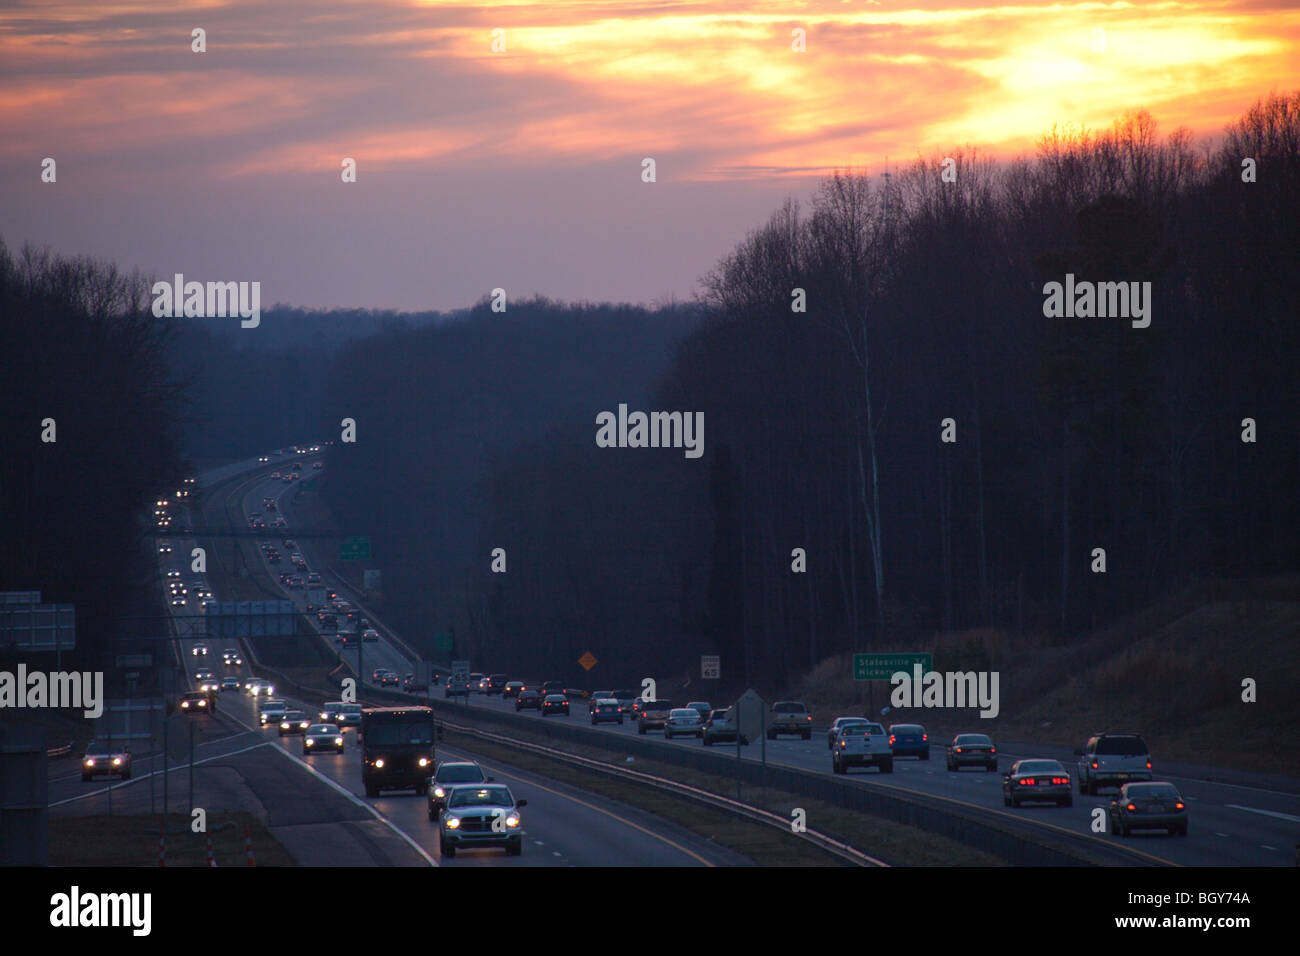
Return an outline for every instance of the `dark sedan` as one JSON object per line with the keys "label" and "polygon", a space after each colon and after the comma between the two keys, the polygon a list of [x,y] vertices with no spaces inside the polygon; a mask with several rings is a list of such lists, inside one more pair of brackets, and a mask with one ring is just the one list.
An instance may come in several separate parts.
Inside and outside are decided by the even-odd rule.
{"label": "dark sedan", "polygon": [[117,775],[124,780],[130,780],[132,772],[130,751],[122,747],[112,747],[99,742],[91,742],[83,756],[81,773],[83,782],[91,781],[94,775]]}
{"label": "dark sedan", "polygon": [[928,760],[930,753],[928,735],[922,725],[916,724],[894,724],[889,727],[889,739],[892,752],[895,757],[906,756],[915,756],[921,760]]}
{"label": "dark sedan", "polygon": [[311,725],[306,713],[296,710],[286,712],[279,723],[279,736],[295,734],[306,734]]}
{"label": "dark sedan", "polygon": [[516,711],[529,708],[534,709],[540,709],[541,703],[541,696],[538,691],[526,689],[519,691],[515,699],[515,707]]}
{"label": "dark sedan", "polygon": [[947,770],[952,771],[959,771],[961,767],[970,765],[983,767],[987,772],[995,772],[997,768],[997,750],[990,738],[983,734],[960,734],[954,737],[947,750]]}
{"label": "dark sedan", "polygon": [[1110,833],[1121,836],[1128,836],[1131,831],[1139,829],[1165,829],[1169,834],[1184,837],[1188,835],[1188,816],[1185,802],[1174,784],[1166,782],[1140,782],[1125,784],[1111,803],[1109,812]]}
{"label": "dark sedan", "polygon": [[472,762],[445,761],[438,764],[435,773],[429,783],[427,794],[428,806],[428,816],[431,821],[437,820],[439,812],[444,808],[448,792],[456,785],[492,782],[493,778],[485,775],[479,764]]}
{"label": "dark sedan", "polygon": [[568,698],[561,694],[549,694],[542,700],[540,709],[542,716],[547,716],[553,714],[563,713],[566,717],[570,715],[570,706]]}
{"label": "dark sedan", "polygon": [[1070,775],[1059,761],[1047,759],[1023,759],[1016,762],[1003,778],[1003,789],[1004,805],[1018,808],[1023,802],[1050,802],[1067,807],[1072,805]]}

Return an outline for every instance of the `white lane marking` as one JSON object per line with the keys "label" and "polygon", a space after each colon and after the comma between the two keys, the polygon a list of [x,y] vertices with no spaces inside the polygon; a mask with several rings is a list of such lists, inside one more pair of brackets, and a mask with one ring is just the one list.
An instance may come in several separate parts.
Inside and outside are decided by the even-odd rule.
{"label": "white lane marking", "polygon": [[276,746],[275,750],[316,776],[325,783],[357,806],[366,810],[390,828],[400,837],[431,866],[438,867],[439,863],[432,857],[412,838],[388,818],[374,807],[358,797],[349,790],[325,775],[310,764],[288,752],[284,747]]}
{"label": "white lane marking", "polygon": [[[109,789],[119,789],[167,772],[175,772],[191,765],[187,762],[170,765],[166,771],[158,770],[139,776],[133,774],[131,779],[112,784],[107,787],[90,791],[86,793],[49,804],[51,808],[106,793]],[[201,764],[246,752],[268,745],[271,741],[264,741],[252,746],[194,761],[196,766]]]}
{"label": "white lane marking", "polygon": [[1223,838],[1230,838],[1230,834],[1220,832],[1216,832],[1216,836]]}
{"label": "white lane marking", "polygon": [[1263,849],[1276,852],[1277,848],[1272,846],[1266,845],[1260,845]]}
{"label": "white lane marking", "polygon": [[1292,822],[1300,823],[1300,816],[1297,816],[1275,811],[1249,807],[1233,804],[1224,804],[1225,807],[1268,816]]}

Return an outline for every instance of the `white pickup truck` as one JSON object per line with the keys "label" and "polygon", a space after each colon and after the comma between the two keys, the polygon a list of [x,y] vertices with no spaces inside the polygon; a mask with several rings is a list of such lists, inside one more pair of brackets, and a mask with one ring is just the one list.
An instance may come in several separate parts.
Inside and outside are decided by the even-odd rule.
{"label": "white pickup truck", "polygon": [[832,747],[832,769],[835,774],[845,774],[850,766],[866,766],[875,765],[883,773],[893,773],[893,756],[888,735],[882,725],[868,722],[847,724],[840,729]]}

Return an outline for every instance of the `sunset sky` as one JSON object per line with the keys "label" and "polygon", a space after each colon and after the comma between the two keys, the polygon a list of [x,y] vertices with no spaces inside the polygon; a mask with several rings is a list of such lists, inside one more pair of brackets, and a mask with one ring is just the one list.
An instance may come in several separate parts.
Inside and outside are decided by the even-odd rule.
{"label": "sunset sky", "polygon": [[[966,0],[852,0],[493,3],[259,0],[198,2],[10,2],[0,7],[0,236],[12,247],[30,240],[64,253],[93,254],[158,276],[262,282],[262,304],[456,309],[501,286],[513,297],[539,292],[556,298],[643,302],[692,296],[703,273],[790,193],[805,197],[819,175],[840,167],[882,168],[966,143],[1001,157],[1028,151],[1054,123],[1104,127],[1128,109],[1147,108],[1166,132],[1185,125],[1201,140],[1215,136],[1260,95],[1300,88],[1300,10],[1294,2],[1051,3]],[[357,159],[357,183],[340,182],[342,158]],[[657,160],[657,183],[641,182],[642,158]],[[57,161],[57,183],[39,179],[45,156]],[[191,30],[206,30],[207,53],[191,52]],[[806,30],[806,53],[791,50],[793,30]],[[496,29],[504,30],[505,53],[491,51]]]}

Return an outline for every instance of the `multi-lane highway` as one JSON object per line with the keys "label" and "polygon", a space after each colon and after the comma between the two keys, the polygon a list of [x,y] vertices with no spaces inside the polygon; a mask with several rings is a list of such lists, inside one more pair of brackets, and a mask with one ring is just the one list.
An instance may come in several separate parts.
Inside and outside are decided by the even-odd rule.
{"label": "multi-lane highway", "polygon": [[[633,808],[495,761],[481,761],[489,774],[529,804],[523,815],[527,834],[523,856],[513,859],[498,849],[463,850],[445,866],[609,866],[632,865],[675,866],[747,865],[749,861],[678,826]],[[226,759],[271,747],[297,772],[268,773],[258,765],[255,789],[263,805],[293,814],[294,808],[318,799],[326,790],[342,825],[373,816],[412,848],[412,862],[441,863],[437,825],[428,820],[426,798],[408,793],[387,793],[375,799],[365,798],[355,731],[345,731],[345,753],[303,755],[302,737],[259,727],[255,701],[241,689],[221,692],[215,714],[191,719],[203,727],[195,758],[237,768],[242,764]],[[256,675],[257,667],[246,658],[241,666],[223,666],[222,651],[234,642],[205,636],[190,627],[199,603],[193,599],[171,609],[178,622],[178,649],[190,689],[200,668],[245,680]],[[292,484],[268,478],[278,464],[252,461],[201,476],[204,485],[251,470],[256,474],[235,486],[240,508],[246,513],[261,511],[263,499],[272,496],[291,527],[283,531],[268,529],[269,541],[292,536]],[[52,805],[105,794],[110,785],[106,779],[82,784],[78,773],[52,777]],[[401,673],[411,669],[410,661],[386,639],[363,645],[367,671],[382,665]],[[159,555],[162,573],[175,566],[188,581],[188,555],[197,542],[173,534],[167,537],[173,552]],[[320,847],[321,858],[301,860],[301,852],[312,853],[309,843],[298,849],[301,862],[373,862],[364,858],[340,860],[340,853],[361,852],[358,842],[341,839]],[[161,769],[161,757],[139,755],[131,787],[144,786],[149,773]],[[275,696],[315,718],[318,702],[297,700],[277,689]],[[472,753],[438,745],[438,759],[476,759]],[[303,541],[300,548],[313,568],[317,556],[310,542]],[[306,592],[285,590],[284,596],[303,606]],[[324,823],[316,813],[303,816],[303,825]],[[271,565],[262,566],[271,584],[279,587]],[[282,459],[281,466],[306,457],[289,454]],[[206,656],[193,655],[198,644],[209,648]],[[303,787],[304,773],[318,786]]]}
{"label": "multi-lane highway", "polygon": [[[883,777],[875,770],[857,770],[842,778],[852,785],[883,788],[895,793],[917,792],[948,799],[988,815],[1014,818],[1042,828],[1045,836],[1060,829],[1101,841],[1115,841],[1157,863],[1258,866],[1293,865],[1300,832],[1300,795],[1266,786],[1212,782],[1195,776],[1161,775],[1158,738],[1151,740],[1158,779],[1172,779],[1190,804],[1190,836],[1172,839],[1160,833],[1123,837],[1093,832],[1094,810],[1109,807],[1111,792],[1096,797],[1075,793],[1073,807],[1031,806],[1014,809],[1003,807],[1000,774],[967,769],[956,773],[945,770],[943,740],[932,740],[932,760],[897,759],[894,774]],[[224,469],[221,478],[248,472],[252,474],[238,487],[240,515],[261,510],[263,498],[273,497],[290,527],[286,533],[268,532],[268,538],[291,537],[294,518],[291,493],[297,484],[269,479],[270,473],[296,457],[291,454],[278,463],[247,462]],[[823,726],[807,741],[786,738],[766,742],[766,759],[773,764],[832,773]],[[366,681],[375,667],[384,667],[403,675],[415,666],[374,615],[367,615],[380,632],[381,640],[360,648]],[[1000,771],[1022,757],[1055,757],[1074,773],[1073,758],[1056,748],[1006,743],[1000,749]],[[514,711],[512,701],[475,694],[468,707]],[[324,558],[310,539],[297,542],[311,567],[325,572]],[[543,717],[531,711],[525,713],[534,720],[586,721],[586,707],[575,701],[571,717]],[[637,733],[634,723],[604,724],[598,729],[616,741],[617,735]],[[365,611],[363,599],[326,573],[339,595]],[[475,669],[510,672],[507,661],[474,661]],[[760,760],[761,742],[741,749],[741,760]],[[661,742],[664,747],[701,746],[696,737]],[[284,596],[305,604],[305,592],[284,590]],[[359,776],[344,784],[360,793]],[[348,651],[349,662],[357,668],[356,651]],[[272,566],[264,566],[272,582],[276,579]],[[403,797],[397,806],[412,803]],[[205,483],[219,476],[206,475]]]}

